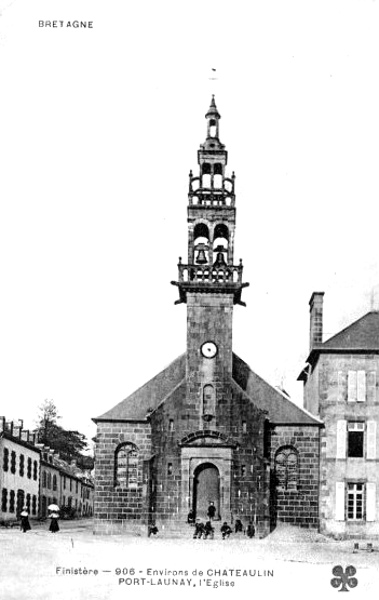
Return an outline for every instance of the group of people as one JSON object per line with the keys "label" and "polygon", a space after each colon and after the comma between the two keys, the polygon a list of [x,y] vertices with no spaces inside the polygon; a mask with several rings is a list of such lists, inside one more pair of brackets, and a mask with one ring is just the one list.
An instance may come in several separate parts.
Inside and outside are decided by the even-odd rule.
{"label": "group of people", "polygon": [[[29,514],[26,506],[24,506],[20,515],[21,520],[20,527],[21,531],[24,533],[32,529],[29,521]],[[50,517],[50,521],[49,532],[56,533],[59,529],[58,518],[59,520],[59,514],[56,510],[51,512],[49,516]]]}
{"label": "group of people", "polygon": [[[204,524],[200,518],[196,518],[195,512],[191,509],[188,515],[187,522],[195,527],[193,537],[195,539],[206,539],[208,538],[213,539],[215,529],[213,525],[213,522],[216,516],[216,509],[214,502],[210,502],[207,512],[208,519]],[[255,535],[255,528],[254,524],[251,520],[245,529],[241,520],[242,519],[236,519],[234,526],[235,533],[245,533],[249,538],[253,538]],[[222,539],[228,539],[233,532],[232,527],[225,521],[220,528]]]}

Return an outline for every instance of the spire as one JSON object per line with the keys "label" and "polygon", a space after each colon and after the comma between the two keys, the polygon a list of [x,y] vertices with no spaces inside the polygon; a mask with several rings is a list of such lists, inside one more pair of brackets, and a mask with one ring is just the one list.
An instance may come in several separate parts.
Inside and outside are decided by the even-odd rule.
{"label": "spire", "polygon": [[211,103],[207,113],[206,113],[205,117],[207,118],[211,118],[211,117],[219,119],[221,118],[221,116],[218,111],[217,108],[214,95],[212,95]]}
{"label": "spire", "polygon": [[216,150],[221,151],[225,149],[224,145],[220,143],[219,134],[219,121],[221,117],[217,109],[214,95],[212,95],[210,106],[205,116],[207,120],[207,133],[205,142],[201,145],[201,149],[207,151],[211,150],[215,151]]}

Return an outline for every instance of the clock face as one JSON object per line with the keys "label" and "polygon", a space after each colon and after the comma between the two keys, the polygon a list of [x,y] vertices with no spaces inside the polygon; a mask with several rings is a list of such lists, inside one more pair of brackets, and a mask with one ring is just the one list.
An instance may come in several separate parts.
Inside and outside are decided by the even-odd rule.
{"label": "clock face", "polygon": [[201,351],[203,356],[207,358],[212,358],[216,356],[218,350],[216,344],[213,342],[209,341],[204,343],[201,347]]}

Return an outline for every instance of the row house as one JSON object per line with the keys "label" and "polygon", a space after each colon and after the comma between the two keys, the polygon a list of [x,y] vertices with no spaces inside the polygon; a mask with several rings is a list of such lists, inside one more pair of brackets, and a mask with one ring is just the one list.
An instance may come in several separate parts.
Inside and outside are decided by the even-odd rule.
{"label": "row house", "polygon": [[40,461],[40,450],[35,444],[35,434],[24,429],[22,420],[16,422],[6,421],[5,417],[0,417],[0,461],[1,520],[11,520],[17,518],[25,504],[31,517],[37,517],[39,509]]}
{"label": "row house", "polygon": [[53,449],[37,442],[35,433],[23,429],[23,421],[11,422],[0,416],[0,475],[1,507],[0,520],[5,521],[18,518],[22,508],[26,505],[31,518],[43,518],[49,516],[48,506],[55,503],[61,508],[61,515],[66,514],[70,516],[93,516],[94,485],[90,473],[79,469],[74,461],[70,464],[63,460]]}
{"label": "row house", "polygon": [[62,514],[66,513],[71,516],[92,516],[93,494],[94,486],[89,474],[78,468],[74,460],[69,464],[50,448],[46,447],[42,447],[41,452],[41,485],[40,492],[41,502],[40,513],[41,517],[47,516],[49,504],[56,504],[61,507]]}

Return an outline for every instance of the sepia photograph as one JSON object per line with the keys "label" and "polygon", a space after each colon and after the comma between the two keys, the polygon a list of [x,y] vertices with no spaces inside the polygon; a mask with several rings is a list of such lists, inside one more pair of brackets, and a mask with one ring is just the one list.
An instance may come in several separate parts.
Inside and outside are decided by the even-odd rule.
{"label": "sepia photograph", "polygon": [[379,178],[379,3],[375,0],[195,0],[191,2],[110,0],[0,0],[0,275],[0,496],[0,597],[6,600],[85,600],[194,597],[334,598],[337,592],[350,592],[354,598],[376,599],[379,587]]}

